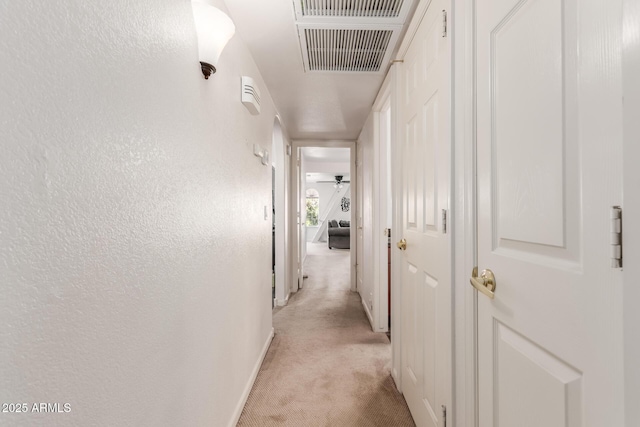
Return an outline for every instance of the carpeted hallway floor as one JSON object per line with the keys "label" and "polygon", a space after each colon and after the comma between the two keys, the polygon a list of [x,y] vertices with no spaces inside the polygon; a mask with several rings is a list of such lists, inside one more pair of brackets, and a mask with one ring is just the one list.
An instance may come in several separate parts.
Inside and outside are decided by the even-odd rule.
{"label": "carpeted hallway floor", "polygon": [[309,276],[304,283],[304,288],[291,298],[288,305],[274,312],[273,320],[275,335],[237,425],[254,427],[285,426],[303,427],[308,426],[415,426],[403,397],[398,391],[390,375],[391,349],[386,334],[372,332],[358,295],[349,291],[349,250],[329,250],[325,243],[310,245],[305,266],[305,273]]}

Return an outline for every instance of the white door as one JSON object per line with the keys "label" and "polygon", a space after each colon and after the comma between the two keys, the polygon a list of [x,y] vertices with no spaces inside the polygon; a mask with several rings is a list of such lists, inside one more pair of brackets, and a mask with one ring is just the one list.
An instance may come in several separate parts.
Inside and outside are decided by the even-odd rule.
{"label": "white door", "polygon": [[356,166],[356,196],[357,196],[356,211],[356,285],[358,292],[363,292],[363,277],[364,273],[363,269],[364,257],[363,257],[365,249],[364,245],[363,226],[363,209],[364,205],[363,200],[363,148],[362,144],[358,143],[357,145]]}
{"label": "white door", "polygon": [[623,426],[621,272],[611,266],[611,206],[621,205],[621,120],[620,35],[621,13],[619,0],[477,0],[477,135],[478,269],[491,269],[496,279],[495,299],[478,292],[478,347],[479,415],[481,427]]}
{"label": "white door", "polygon": [[400,124],[402,128],[403,176],[403,226],[401,238],[406,239],[406,247],[401,258],[402,290],[402,390],[417,426],[444,426],[443,406],[450,406],[451,396],[451,238],[442,221],[442,212],[449,210],[451,161],[450,108],[450,39],[443,36],[443,9],[447,9],[448,1],[433,0],[426,11],[400,68]]}

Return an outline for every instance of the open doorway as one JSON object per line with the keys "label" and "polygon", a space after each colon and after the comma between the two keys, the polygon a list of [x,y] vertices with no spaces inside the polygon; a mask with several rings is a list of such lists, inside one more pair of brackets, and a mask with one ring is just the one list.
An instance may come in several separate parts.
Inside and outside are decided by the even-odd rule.
{"label": "open doorway", "polygon": [[[304,165],[304,205],[306,212],[305,226],[306,230],[306,254],[335,258],[339,257],[346,258],[351,250],[351,190],[350,167],[350,148],[305,147],[301,149],[301,160]],[[329,251],[340,252],[345,254],[328,253]],[[348,274],[348,265],[344,274]]]}
{"label": "open doorway", "polygon": [[289,205],[287,195],[289,190],[290,164],[289,159],[291,148],[283,132],[279,119],[275,117],[274,121],[272,145],[272,234],[272,307],[286,305],[291,291],[291,282],[289,274],[291,262],[289,238],[290,234],[288,226],[289,222]]}
{"label": "open doorway", "polygon": [[340,277],[348,290],[355,291],[355,241],[352,231],[354,184],[352,177],[354,142],[345,142],[327,146],[315,146],[308,142],[298,149],[298,191],[296,192],[299,218],[298,227],[300,288],[304,288],[304,283],[313,269],[306,269],[311,265],[325,265],[321,270],[323,275],[329,270],[335,271],[336,277]]}
{"label": "open doorway", "polygon": [[373,221],[375,229],[384,230],[384,235],[374,239],[375,250],[378,260],[377,265],[379,270],[377,275],[379,311],[378,330],[382,330],[386,326],[388,335],[391,335],[391,312],[392,308],[391,293],[391,267],[392,257],[391,253],[392,223],[392,192],[391,169],[391,111],[390,96],[383,98],[381,110],[377,114],[378,137],[374,149],[374,163],[377,167],[374,185],[377,189],[377,197],[375,197],[375,209],[377,214]]}

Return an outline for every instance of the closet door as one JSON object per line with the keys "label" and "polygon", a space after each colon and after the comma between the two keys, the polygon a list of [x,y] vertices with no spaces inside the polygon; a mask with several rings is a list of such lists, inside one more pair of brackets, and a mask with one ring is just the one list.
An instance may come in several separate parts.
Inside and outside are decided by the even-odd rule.
{"label": "closet door", "polygon": [[492,289],[490,269],[495,278],[495,290],[478,294],[479,404],[480,426],[623,427],[621,271],[612,264],[612,233],[616,226],[614,206],[621,205],[621,117],[622,107],[620,65],[621,8],[618,0],[477,0],[477,132],[478,272],[472,280],[479,289]]}

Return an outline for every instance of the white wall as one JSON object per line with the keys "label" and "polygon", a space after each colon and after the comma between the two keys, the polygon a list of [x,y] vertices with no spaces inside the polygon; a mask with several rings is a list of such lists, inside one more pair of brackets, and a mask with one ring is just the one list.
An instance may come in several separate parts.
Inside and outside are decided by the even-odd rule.
{"label": "white wall", "polygon": [[[1,425],[43,425],[227,426],[233,421],[271,330],[270,273],[271,219],[263,219],[263,205],[271,205],[270,169],[252,154],[252,143],[271,141],[275,109],[263,80],[239,36],[233,37],[223,54],[216,74],[206,81],[200,71],[191,2],[182,0],[153,0],[93,2],[21,0],[0,5],[0,127],[0,273],[2,288],[0,303],[0,402],[70,402],[70,414],[1,414]],[[262,115],[253,117],[240,103],[240,75],[254,76],[262,90]]]}
{"label": "white wall", "polygon": [[350,166],[350,161],[315,161],[306,159],[307,173],[323,173],[336,175],[342,174],[346,176],[349,174]]}

